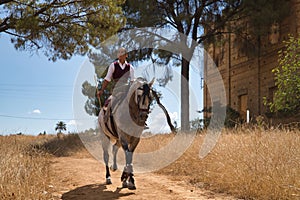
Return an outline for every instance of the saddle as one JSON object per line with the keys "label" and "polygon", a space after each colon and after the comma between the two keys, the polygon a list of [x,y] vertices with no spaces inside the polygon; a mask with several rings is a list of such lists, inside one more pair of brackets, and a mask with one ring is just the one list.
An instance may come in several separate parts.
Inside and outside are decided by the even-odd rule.
{"label": "saddle", "polygon": [[111,96],[106,100],[104,105],[103,107],[104,115],[103,117],[104,123],[107,129],[113,136],[118,137],[117,131],[113,115],[120,104],[124,99],[126,94],[122,93],[118,93],[117,95]]}
{"label": "saddle", "polygon": [[108,119],[112,114],[113,116],[113,114],[118,107],[119,104],[122,103],[122,102],[126,96],[125,95],[122,91],[122,94],[121,92],[115,95],[111,95],[105,102],[103,107],[104,113],[104,117],[106,121],[105,121],[106,123]]}

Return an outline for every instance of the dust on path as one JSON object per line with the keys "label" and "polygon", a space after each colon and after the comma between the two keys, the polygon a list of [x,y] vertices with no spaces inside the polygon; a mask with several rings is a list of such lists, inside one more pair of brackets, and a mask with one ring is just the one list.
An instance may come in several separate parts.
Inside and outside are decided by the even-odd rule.
{"label": "dust on path", "polygon": [[110,200],[119,199],[124,200],[128,199],[133,200],[147,200],[151,199],[168,200],[181,200],[190,199],[205,200],[209,199],[224,200],[233,200],[235,198],[220,194],[216,194],[212,192],[198,188],[192,186],[183,181],[171,181],[168,177],[152,173],[139,173],[135,174],[136,185],[137,189],[136,190],[118,189],[121,185],[120,177],[121,173],[119,170],[111,173],[113,185],[105,185],[105,168],[104,164],[92,158],[60,157],[54,157],[51,161],[51,184],[49,188],[54,200],[60,199],[67,200]]}

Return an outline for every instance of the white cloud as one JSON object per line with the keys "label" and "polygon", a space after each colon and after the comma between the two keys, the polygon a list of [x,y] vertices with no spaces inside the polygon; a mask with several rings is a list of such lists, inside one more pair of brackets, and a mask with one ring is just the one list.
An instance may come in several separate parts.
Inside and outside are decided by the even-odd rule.
{"label": "white cloud", "polygon": [[29,113],[31,114],[41,114],[41,111],[38,109],[34,109],[34,110]]}
{"label": "white cloud", "polygon": [[75,120],[71,120],[66,123],[67,128],[66,126],[68,132],[77,132],[76,129],[77,131],[77,126],[78,122],[77,124]]}
{"label": "white cloud", "polygon": [[[153,110],[149,117],[148,124],[149,129],[147,131],[151,132],[152,133],[167,133],[171,132],[171,131],[167,123],[166,117],[164,113],[158,108]],[[174,125],[174,121],[178,121],[178,113],[176,112],[172,112],[174,113],[169,113],[169,115],[171,119],[172,124]]]}
{"label": "white cloud", "polygon": [[75,126],[76,125],[76,121],[75,120],[71,120],[65,124],[67,124],[67,125],[71,126]]}

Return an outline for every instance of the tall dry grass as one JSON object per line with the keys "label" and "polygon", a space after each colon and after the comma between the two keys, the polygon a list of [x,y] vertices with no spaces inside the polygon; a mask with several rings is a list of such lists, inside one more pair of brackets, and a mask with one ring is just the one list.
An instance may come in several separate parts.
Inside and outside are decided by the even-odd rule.
{"label": "tall dry grass", "polygon": [[70,156],[83,157],[90,156],[82,142],[78,134],[68,134],[58,137],[53,137],[49,138],[43,142],[40,142],[35,144],[35,148],[45,152],[48,154],[58,157],[65,157]]}
{"label": "tall dry grass", "polygon": [[248,199],[300,199],[300,131],[274,130],[264,130],[256,128],[254,129],[224,130],[217,144],[211,153],[201,160],[198,155],[200,147],[203,141],[204,135],[198,135],[193,144],[183,156],[174,163],[158,172],[170,175],[174,178],[180,178],[184,175],[188,181],[195,186],[207,188],[222,192],[229,193],[239,198]]}
{"label": "tall dry grass", "polygon": [[[276,130],[264,130],[257,128],[242,128],[237,130],[224,130],[215,148],[203,159],[199,159],[199,151],[204,139],[205,134],[197,135],[191,147],[175,162],[157,172],[170,176],[175,179],[186,180],[195,187],[201,187],[214,190],[220,192],[229,193],[239,198],[248,199],[300,199],[300,131]],[[49,170],[50,154],[56,156],[90,156],[84,147],[78,135],[72,134],[59,139],[55,137],[49,138],[25,136],[0,136],[0,199],[51,199],[51,188],[48,187],[51,182]],[[141,143],[138,145],[137,152],[148,152],[163,147],[173,139],[175,135],[157,135],[141,139]]]}
{"label": "tall dry grass", "polygon": [[0,136],[0,199],[50,199],[50,195],[47,191],[49,188],[49,161],[48,156],[44,153],[36,150],[32,147],[32,143],[35,143],[38,137],[28,136]]}

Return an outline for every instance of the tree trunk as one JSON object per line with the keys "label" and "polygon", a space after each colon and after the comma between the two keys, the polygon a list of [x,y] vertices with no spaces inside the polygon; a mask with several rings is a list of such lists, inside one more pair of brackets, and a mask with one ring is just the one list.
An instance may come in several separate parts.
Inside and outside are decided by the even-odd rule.
{"label": "tree trunk", "polygon": [[189,121],[189,67],[190,63],[186,59],[182,58],[181,64],[182,62],[181,75],[181,130],[185,131],[190,129]]}

